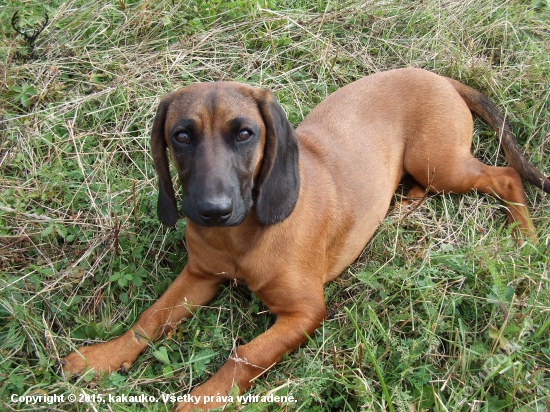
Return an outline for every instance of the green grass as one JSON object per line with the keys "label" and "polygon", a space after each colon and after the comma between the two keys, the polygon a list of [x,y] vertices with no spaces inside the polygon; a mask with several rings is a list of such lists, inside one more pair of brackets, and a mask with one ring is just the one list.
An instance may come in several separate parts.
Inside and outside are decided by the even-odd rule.
{"label": "green grass", "polygon": [[[3,410],[105,410],[128,411],[141,409],[136,403],[60,402],[27,406],[10,400],[12,395],[86,395],[91,402],[94,396],[183,394],[215,372],[229,356],[232,345],[248,341],[266,329],[273,321],[256,298],[241,286],[226,287],[212,303],[179,327],[171,338],[157,342],[140,356],[128,375],[114,374],[96,381],[66,381],[55,373],[56,361],[80,345],[107,339],[128,328],[162,293],[186,262],[183,220],[173,229],[164,229],[156,219],[156,181],[147,140],[160,95],[192,82],[233,79],[272,89],[295,125],[332,90],[370,73],[405,66],[422,67],[460,80],[488,94],[505,112],[529,159],[548,176],[550,172],[550,7],[548,1],[331,1],[308,0],[203,2],[195,1],[66,1],[10,0],[0,5],[0,377],[0,405]],[[549,198],[529,185],[525,190],[541,244],[516,246],[498,202],[480,195],[431,197],[410,215],[393,208],[362,255],[340,278],[326,287],[329,316],[307,344],[267,372],[252,389],[252,394],[293,394],[297,403],[267,405],[268,410],[333,411],[347,410],[444,411],[547,411],[550,407],[550,363]],[[490,164],[504,164],[492,131],[476,122],[474,154]],[[10,21],[17,10],[20,30],[38,28],[47,12],[50,22],[32,46],[12,29]],[[265,410],[266,404],[244,406],[245,411]],[[150,410],[168,410],[162,403],[144,405]]]}

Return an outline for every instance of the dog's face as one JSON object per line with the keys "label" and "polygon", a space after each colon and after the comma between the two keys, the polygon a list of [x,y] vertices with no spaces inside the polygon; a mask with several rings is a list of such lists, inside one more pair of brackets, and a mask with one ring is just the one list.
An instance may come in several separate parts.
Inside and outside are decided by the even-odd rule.
{"label": "dog's face", "polygon": [[276,102],[270,92],[233,82],[195,84],[164,96],[159,106],[152,130],[151,141],[154,164],[159,177],[159,198],[157,210],[160,221],[170,227],[177,221],[177,206],[169,172],[166,151],[168,147],[173,162],[176,167],[183,191],[182,208],[186,216],[196,224],[204,226],[238,226],[253,208],[260,223],[271,224],[281,221],[290,214],[296,202],[299,188],[298,157],[297,138],[282,109]]}

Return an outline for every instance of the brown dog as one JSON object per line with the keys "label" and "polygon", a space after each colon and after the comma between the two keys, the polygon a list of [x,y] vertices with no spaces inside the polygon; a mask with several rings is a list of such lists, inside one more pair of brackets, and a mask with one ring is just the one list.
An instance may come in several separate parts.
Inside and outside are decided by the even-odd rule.
{"label": "brown dog", "polygon": [[[426,191],[463,193],[473,189],[499,197],[507,207],[508,221],[517,224],[521,234],[535,236],[526,206],[520,175],[550,193],[550,181],[526,161],[500,112],[484,95],[460,83],[420,69],[402,69],[372,75],[340,89],[316,107],[294,131],[271,92],[232,82],[195,84],[162,97],[154,123],[151,140],[154,163],[159,179],[158,217],[167,226],[175,225],[179,213],[169,171],[167,148],[177,169],[183,191],[182,208],[188,218],[186,233],[189,256],[187,265],[162,297],[141,315],[136,324],[122,336],[101,344],[81,348],[62,361],[65,372],[80,373],[87,369],[109,372],[128,369],[145,347],[214,297],[221,282],[233,279],[243,280],[277,318],[273,326],[248,344],[238,347],[226,363],[212,378],[192,391],[191,396],[226,395],[235,383],[242,392],[251,386],[251,381],[306,340],[306,334],[311,335],[326,316],[323,285],[337,277],[361,252],[386,214],[396,187],[405,174],[411,175],[416,183],[409,195],[420,196]],[[470,109],[501,133],[502,146],[511,167],[491,167],[477,161],[470,153],[473,125]],[[204,408],[220,406],[220,402],[210,402]],[[181,404],[179,410],[189,410],[193,405]]]}

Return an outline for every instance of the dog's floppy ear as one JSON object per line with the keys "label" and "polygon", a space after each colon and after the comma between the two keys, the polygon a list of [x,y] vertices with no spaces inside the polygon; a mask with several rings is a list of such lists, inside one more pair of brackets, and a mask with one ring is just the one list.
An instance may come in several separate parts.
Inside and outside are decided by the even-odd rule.
{"label": "dog's floppy ear", "polygon": [[177,204],[170,174],[167,153],[167,148],[165,140],[165,118],[171,99],[171,95],[165,95],[161,100],[156,113],[151,133],[151,144],[154,166],[159,178],[159,191],[157,207],[157,215],[162,224],[169,226],[173,226],[177,223],[178,215]]}
{"label": "dog's floppy ear", "polygon": [[256,184],[257,194],[255,213],[259,222],[266,225],[277,223],[288,217],[295,207],[299,192],[300,184],[298,159],[299,158],[297,137],[281,106],[276,101],[272,93],[266,90],[259,90],[256,100],[263,119],[266,130],[266,138],[262,163]]}

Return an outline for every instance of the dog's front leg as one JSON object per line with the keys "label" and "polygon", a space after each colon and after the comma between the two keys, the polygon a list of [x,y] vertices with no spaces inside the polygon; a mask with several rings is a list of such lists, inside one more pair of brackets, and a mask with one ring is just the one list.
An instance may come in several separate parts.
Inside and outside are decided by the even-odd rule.
{"label": "dog's front leg", "polygon": [[322,283],[317,287],[308,286],[300,288],[295,280],[286,284],[294,289],[285,288],[281,282],[277,285],[268,285],[268,290],[256,291],[257,296],[267,305],[271,312],[278,316],[273,326],[247,344],[237,347],[228,360],[208,381],[194,389],[190,395],[199,401],[194,404],[184,403],[178,405],[173,409],[179,412],[201,408],[206,410],[225,405],[228,393],[236,384],[241,394],[251,386],[255,378],[261,375],[286,354],[296,350],[320,325],[326,314]]}
{"label": "dog's front leg", "polygon": [[125,334],[103,343],[79,348],[61,361],[62,370],[73,375],[82,373],[87,370],[94,370],[98,373],[104,372],[109,373],[119,370],[126,371],[150,342],[158,338],[169,331],[184,317],[190,317],[197,307],[208,303],[215,295],[219,288],[220,278],[209,275],[205,276],[193,274],[186,266],[158,301],[140,315],[139,319]]}

